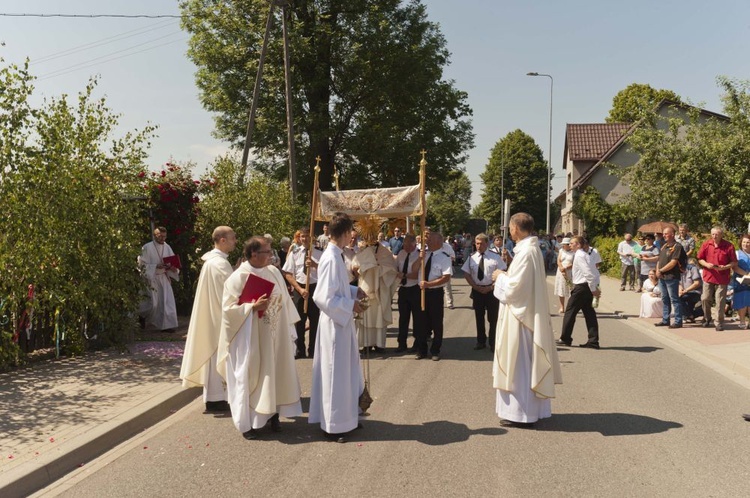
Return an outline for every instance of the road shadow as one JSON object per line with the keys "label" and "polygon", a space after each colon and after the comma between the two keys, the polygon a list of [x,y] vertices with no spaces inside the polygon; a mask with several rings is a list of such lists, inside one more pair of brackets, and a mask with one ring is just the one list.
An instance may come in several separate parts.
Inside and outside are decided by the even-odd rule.
{"label": "road shadow", "polygon": [[634,346],[622,346],[618,347],[615,346],[611,347],[601,347],[601,350],[606,350],[623,351],[630,352],[647,353],[651,353],[662,349],[664,348],[658,347],[644,346],[640,347]]}
{"label": "road shadow", "polygon": [[[441,349],[441,359],[465,361],[492,361],[493,355],[489,347],[482,350],[474,350],[476,343],[476,339],[471,337],[444,337]],[[396,359],[414,359],[415,353],[409,351],[397,352],[394,348],[388,347],[385,353],[378,353],[370,352],[370,360]],[[407,345],[411,348],[415,342],[410,331],[407,341]],[[387,333],[388,337],[397,337],[397,330],[389,329]],[[361,353],[360,358],[365,359],[365,353]],[[431,344],[431,340],[428,344],[428,349]],[[451,333],[446,330],[445,333]]]}
{"label": "road shadow", "polygon": [[441,348],[441,359],[449,360],[468,361],[483,361],[493,362],[493,350],[487,345],[486,349],[474,350],[476,343],[476,337],[444,337]]}
{"label": "road shadow", "polygon": [[550,418],[537,422],[536,429],[542,431],[573,432],[597,432],[605,436],[627,436],[653,434],[665,432],[669,430],[683,427],[683,425],[675,422],[666,421],[647,416],[622,413],[591,413],[589,414],[555,414]]}
{"label": "road shadow", "polygon": [[[476,429],[469,429],[465,424],[448,421],[432,421],[421,424],[396,424],[375,420],[363,420],[363,428],[353,431],[345,437],[352,443],[402,441],[413,441],[430,446],[441,446],[468,441],[473,436],[499,436],[507,433],[507,430],[500,427],[488,427]],[[309,424],[307,417],[300,417],[292,424],[282,423],[283,432],[276,434],[268,433],[267,437],[262,436],[261,440],[277,441],[284,444],[300,444],[318,441],[329,441],[317,424]]]}

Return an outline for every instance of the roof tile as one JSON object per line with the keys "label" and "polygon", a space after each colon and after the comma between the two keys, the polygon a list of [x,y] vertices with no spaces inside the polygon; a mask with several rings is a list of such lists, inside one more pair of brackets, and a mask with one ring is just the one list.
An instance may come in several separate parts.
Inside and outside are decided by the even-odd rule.
{"label": "roof tile", "polygon": [[620,138],[632,125],[632,123],[597,123],[595,124],[567,124],[566,136],[569,150],[569,159],[574,161],[587,160],[598,161]]}

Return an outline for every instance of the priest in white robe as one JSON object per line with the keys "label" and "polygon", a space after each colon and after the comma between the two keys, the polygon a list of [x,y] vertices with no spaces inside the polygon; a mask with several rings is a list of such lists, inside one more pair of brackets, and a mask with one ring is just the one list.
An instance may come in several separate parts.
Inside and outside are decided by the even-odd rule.
{"label": "priest in white robe", "polygon": [[[234,424],[246,439],[257,439],[260,435],[259,430],[270,421],[272,431],[277,432],[281,430],[279,415],[288,418],[303,415],[300,400],[300,387],[294,360],[296,332],[294,326],[299,318],[280,271],[270,263],[272,253],[270,245],[264,237],[253,237],[246,243],[243,251],[246,259],[225,283],[223,298],[223,317],[218,349],[217,370],[227,383],[227,395]],[[254,303],[238,303],[250,273],[274,284],[270,295],[261,295]]]}
{"label": "priest in white robe", "polygon": [[493,371],[493,385],[496,390],[496,412],[500,418],[513,423],[533,424],[540,419],[551,417],[551,398],[555,398],[555,384],[562,384],[561,371],[550,317],[545,266],[536,235],[532,236],[535,221],[527,213],[517,213],[511,217],[509,226],[511,236],[516,243],[514,259],[507,272],[499,270],[495,272],[495,296],[501,301],[501,310],[497,327]]}
{"label": "priest in white robe", "polygon": [[393,322],[392,309],[392,300],[399,287],[398,270],[395,260],[390,250],[373,240],[373,244],[367,246],[355,255],[352,266],[359,274],[359,287],[366,293],[368,300],[368,307],[356,321],[359,348],[374,347],[376,352],[385,352],[387,329]]}
{"label": "priest in white robe", "polygon": [[148,297],[141,304],[139,312],[143,325],[148,324],[159,330],[168,331],[173,331],[178,325],[175,301],[170,279],[179,281],[179,270],[164,262],[164,258],[175,255],[172,249],[166,242],[167,230],[163,227],[157,227],[153,233],[153,241],[146,244],[142,247],[142,252],[138,259],[139,266],[149,285]]}
{"label": "priest in white robe", "polygon": [[222,321],[222,308],[224,284],[234,270],[228,260],[229,254],[236,248],[236,234],[229,226],[219,226],[213,232],[214,249],[201,256],[203,263],[197,284],[195,297],[190,320],[180,374],[184,388],[203,386],[203,398],[206,408],[205,413],[214,413],[230,411],[222,379],[216,370],[217,360],[217,351]]}
{"label": "priest in white robe", "polygon": [[309,417],[309,423],[319,423],[321,428],[330,438],[339,442],[345,442],[347,433],[359,427],[359,397],[365,388],[358,350],[353,314],[363,312],[359,301],[365,294],[356,287],[350,285],[342,250],[351,238],[352,221],[346,214],[336,213],[329,225],[330,241],[318,264],[318,282],[313,298],[321,312],[314,355]]}

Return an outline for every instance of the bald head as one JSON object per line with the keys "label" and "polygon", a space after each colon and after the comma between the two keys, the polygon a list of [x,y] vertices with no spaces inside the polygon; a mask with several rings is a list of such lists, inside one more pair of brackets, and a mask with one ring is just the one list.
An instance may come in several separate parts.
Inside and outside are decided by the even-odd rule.
{"label": "bald head", "polygon": [[236,235],[232,228],[228,226],[220,226],[215,228],[212,234],[212,239],[213,239],[215,248],[227,254],[231,253],[236,248]]}

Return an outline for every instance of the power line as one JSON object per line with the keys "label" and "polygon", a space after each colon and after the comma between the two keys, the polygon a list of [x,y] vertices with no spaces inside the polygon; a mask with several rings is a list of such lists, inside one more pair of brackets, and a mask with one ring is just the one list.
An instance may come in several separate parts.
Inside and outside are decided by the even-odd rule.
{"label": "power line", "polygon": [[[87,62],[95,61],[102,58],[93,59],[77,65],[43,75],[36,80],[38,81],[42,81],[74,72],[111,61],[117,60],[171,44],[185,41],[188,38],[183,38],[171,41],[150,47],[134,52],[88,64]],[[123,50],[111,53],[110,55],[121,52]],[[136,46],[125,49],[130,50]],[[136,45],[137,47],[144,44]],[[80,65],[82,64],[86,64],[88,65]]]}
{"label": "power line", "polygon": [[163,15],[157,15],[137,14],[133,15],[123,14],[46,14],[24,13],[0,13],[0,17],[25,17],[48,18],[117,18],[132,19],[141,18],[154,19],[163,18],[180,19],[184,17],[191,17],[188,15],[171,15],[167,14]]}
{"label": "power line", "polygon": [[142,35],[151,31],[162,29],[173,25],[175,21],[162,21],[151,26],[139,28],[127,31],[68,49],[57,52],[41,57],[30,62],[30,65],[40,64],[90,49],[105,45],[136,36]]}

